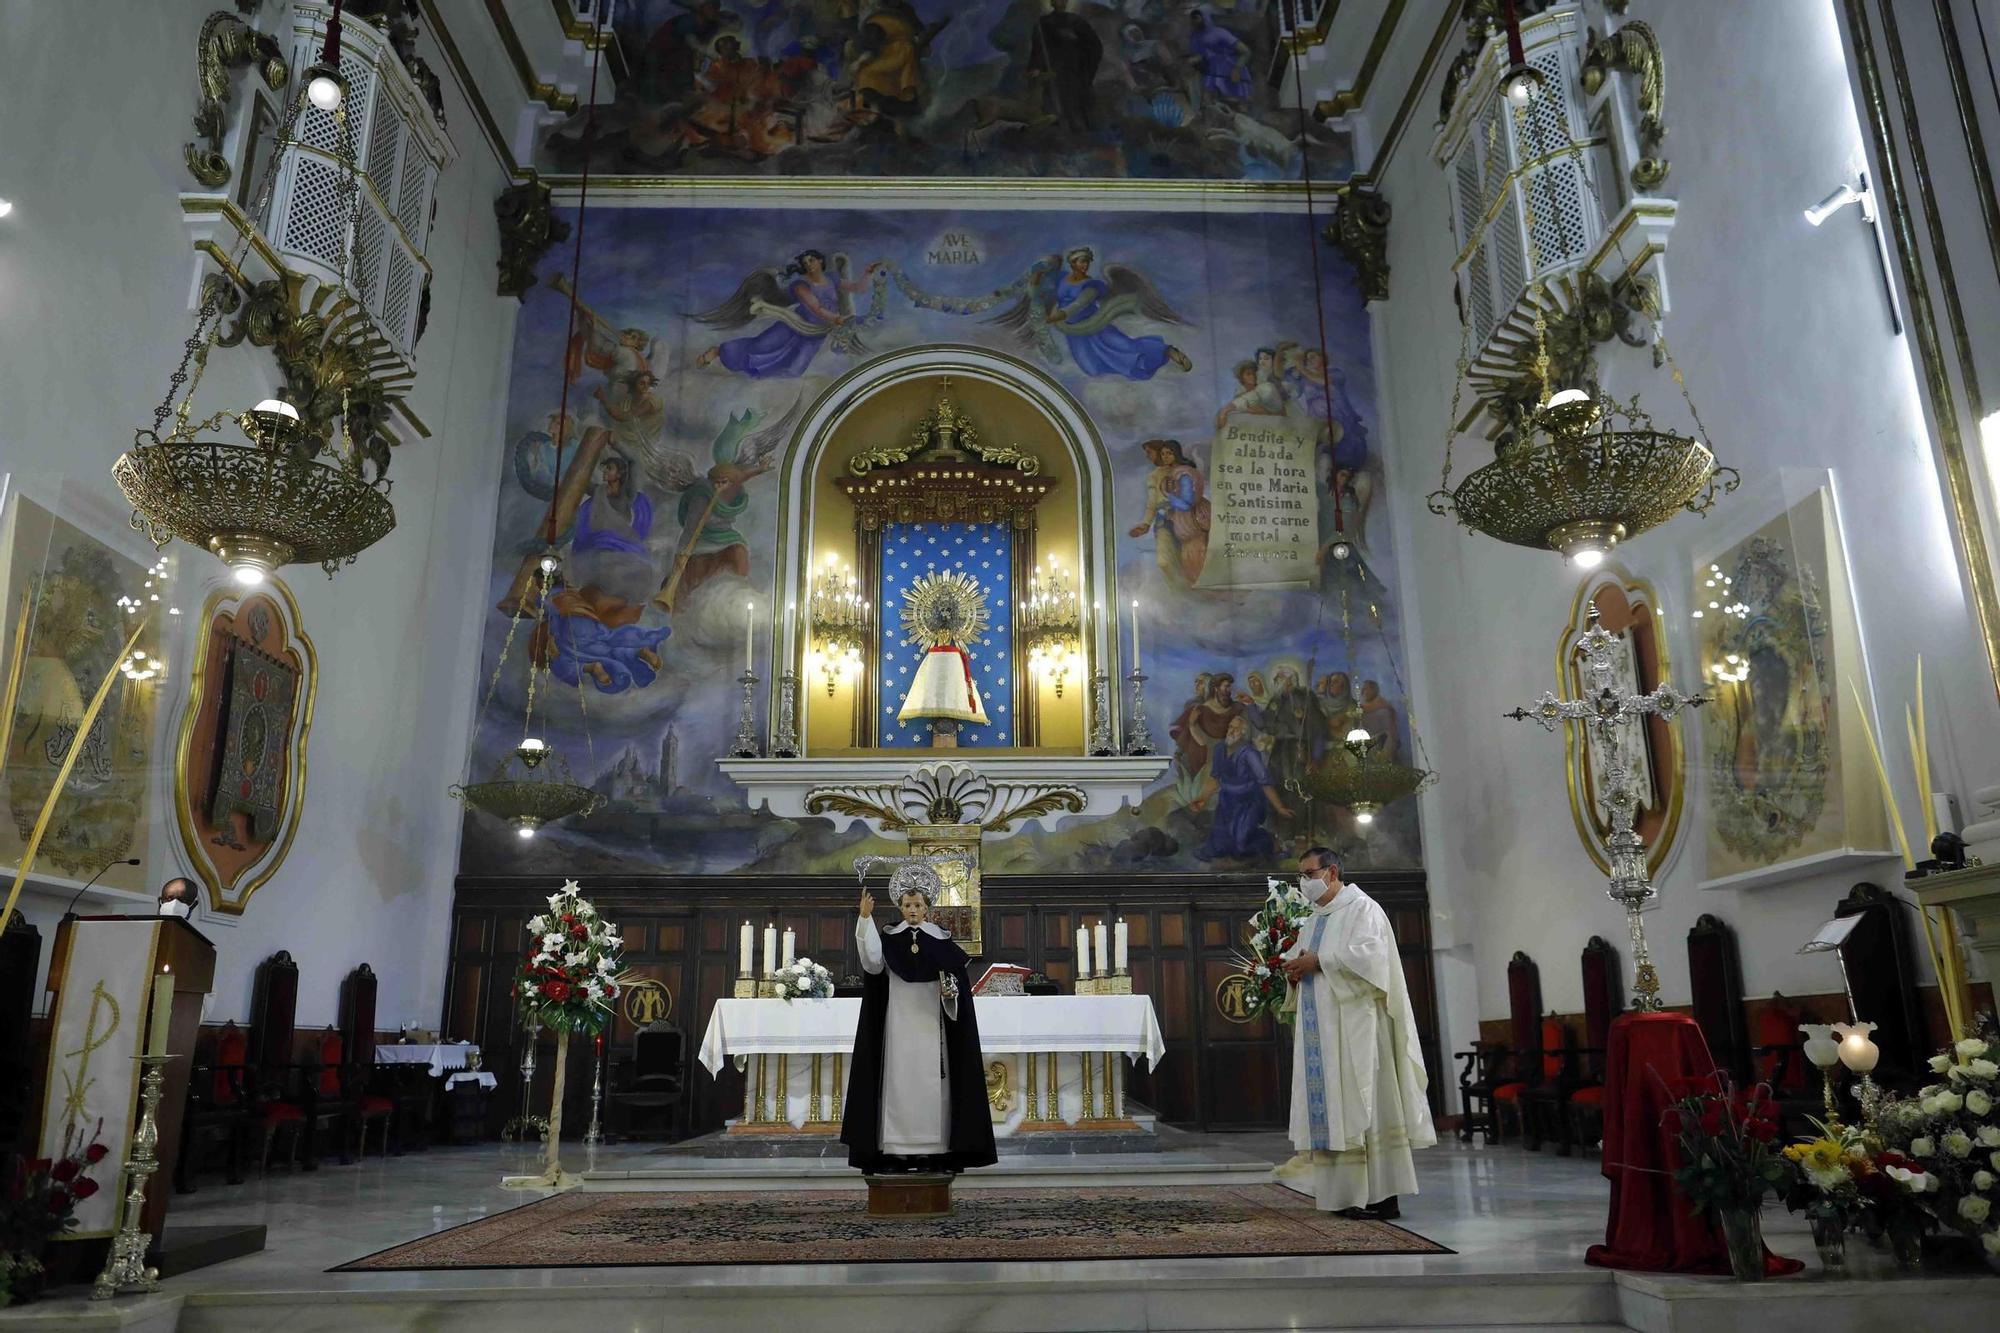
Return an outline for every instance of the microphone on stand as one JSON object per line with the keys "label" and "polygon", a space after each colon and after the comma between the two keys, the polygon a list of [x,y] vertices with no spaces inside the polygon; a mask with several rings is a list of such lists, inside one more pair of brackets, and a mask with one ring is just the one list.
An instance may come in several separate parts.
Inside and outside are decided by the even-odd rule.
{"label": "microphone on stand", "polygon": [[138,857],[120,859],[109,862],[93,875],[77,892],[70,901],[62,918],[63,922],[77,919],[73,909],[76,903],[91,886],[105,873],[115,866],[122,865],[138,866],[142,863]]}

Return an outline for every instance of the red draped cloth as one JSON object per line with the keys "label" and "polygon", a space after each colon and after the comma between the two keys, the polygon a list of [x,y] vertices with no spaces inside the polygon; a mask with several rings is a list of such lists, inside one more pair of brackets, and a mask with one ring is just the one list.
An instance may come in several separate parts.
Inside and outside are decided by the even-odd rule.
{"label": "red draped cloth", "polygon": [[[1610,1027],[1603,1098],[1604,1128],[1602,1171],[1611,1184],[1605,1243],[1589,1248],[1585,1261],[1596,1266],[1629,1270],[1727,1274],[1731,1269],[1717,1224],[1694,1213],[1680,1196],[1670,1174],[1678,1159],[1677,1133],[1664,1119],[1682,1079],[1711,1077],[1716,1067],[1697,1023],[1688,1015],[1672,1013],[1627,1013],[1616,1019]],[[1766,1273],[1773,1276],[1798,1272],[1804,1264],[1767,1252]]]}

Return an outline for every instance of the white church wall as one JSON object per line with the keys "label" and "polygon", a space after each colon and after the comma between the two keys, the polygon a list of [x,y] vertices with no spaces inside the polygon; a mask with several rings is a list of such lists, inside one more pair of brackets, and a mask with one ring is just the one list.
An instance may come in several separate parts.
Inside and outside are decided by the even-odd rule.
{"label": "white church wall", "polygon": [[[490,538],[497,474],[489,455],[500,428],[516,302],[494,295],[498,238],[490,205],[507,180],[442,58],[426,36],[424,55],[444,76],[445,114],[459,154],[440,179],[429,255],[434,271],[428,328],[416,351],[420,375],[407,404],[431,435],[400,447],[391,465],[398,528],[333,581],[309,566],[284,572],[319,654],[319,690],[309,746],[304,813],[287,861],[236,921],[204,912],[197,922],[218,946],[218,968],[208,1019],[248,1018],[255,966],[275,949],[288,949],[300,965],[299,1024],[334,1023],[340,979],[362,961],[379,975],[378,1022],[436,1022],[445,959],[444,938],[456,863],[458,808],[447,793],[466,748],[482,591],[478,553]],[[0,427],[0,470],[22,494],[144,554],[109,470],[159,399],[190,326],[195,265],[178,194],[195,186],[181,161],[193,107],[195,38],[212,3],[167,0],[128,8],[92,33],[90,95],[77,96],[73,60],[13,59],[0,98],[0,119],[13,126],[0,191],[16,208],[0,225],[0,343],[7,413]],[[153,889],[186,866],[173,831],[167,757],[186,695],[185,676],[170,672],[162,692],[152,826],[138,894],[91,896],[79,911],[149,911]],[[248,405],[271,392],[279,377],[268,349],[217,349],[197,395],[196,414]],[[74,43],[65,5],[12,5],[0,10],[0,50],[62,52]],[[177,543],[174,599],[191,622],[222,568],[206,554]],[[22,906],[48,942],[76,882],[32,881]]]}
{"label": "white church wall", "polygon": [[[1690,604],[1692,561],[1744,530],[1745,515],[1774,516],[1815,468],[1834,474],[1878,733],[1899,800],[1913,818],[1918,808],[1901,719],[1923,653],[1936,787],[1960,794],[1994,781],[2000,715],[1962,582],[1907,339],[1892,333],[1871,234],[1853,209],[1814,230],[1800,213],[1865,163],[1839,28],[1831,0],[1774,0],[1736,8],[1725,26],[1668,8],[1645,14],[1664,46],[1669,82],[1669,193],[1682,203],[1668,258],[1668,337],[1722,460],[1743,470],[1744,486],[1706,521],[1684,516],[1618,550],[1617,562],[1661,591],[1677,683],[1700,685]],[[1523,949],[1540,963],[1545,1007],[1580,1009],[1579,951],[1593,933],[1613,940],[1630,966],[1622,919],[1572,829],[1561,740],[1500,715],[1554,685],[1551,648],[1581,580],[1554,555],[1507,547],[1422,511],[1423,495],[1435,489],[1458,347],[1444,178],[1413,131],[1381,182],[1394,207],[1392,297],[1375,322],[1394,441],[1387,450],[1394,501],[1406,518],[1424,668],[1417,704],[1441,783],[1426,810],[1426,857],[1435,896],[1469,925],[1483,1017],[1506,1014],[1505,961]],[[1896,885],[1902,866],[1893,860],[1758,889],[1703,890],[1703,788],[1691,784],[1684,846],[1662,876],[1647,928],[1668,1004],[1689,999],[1684,935],[1700,913],[1717,913],[1737,931],[1748,995],[1837,990],[1833,965],[1794,952],[1856,880]],[[1665,423],[1686,423],[1673,386],[1642,351],[1599,349],[1607,387],[1621,395],[1637,390]],[[1460,441],[1456,476],[1491,458],[1484,444]],[[1699,770],[1698,737],[1689,731],[1691,773]],[[1434,107],[1441,68],[1419,104]]]}

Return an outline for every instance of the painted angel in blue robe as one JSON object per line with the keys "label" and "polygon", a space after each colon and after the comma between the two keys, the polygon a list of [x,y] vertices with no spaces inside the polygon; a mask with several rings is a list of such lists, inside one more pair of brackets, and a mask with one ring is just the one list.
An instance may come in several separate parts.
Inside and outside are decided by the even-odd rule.
{"label": "painted angel in blue robe", "polygon": [[1087,376],[1118,375],[1131,380],[1148,380],[1168,363],[1184,373],[1193,367],[1186,353],[1160,336],[1127,334],[1118,321],[1139,317],[1171,325],[1185,322],[1143,274],[1125,265],[1107,264],[1101,278],[1090,273],[1095,253],[1088,247],[1074,247],[1061,256],[1050,255],[1041,260],[1024,277],[1025,292],[1012,307],[988,321],[1006,327],[1018,341],[1052,361],[1058,359],[1062,340],[1077,368]]}
{"label": "painted angel in blue robe", "polygon": [[873,316],[856,310],[854,295],[867,289],[882,260],[870,264],[859,279],[849,279],[849,260],[845,254],[834,254],[832,264],[838,278],[829,277],[826,256],[818,250],[804,250],[783,268],[758,269],[746,277],[728,300],[708,310],[692,313],[691,318],[711,327],[735,330],[765,316],[774,321],[757,333],[729,339],[705,349],[695,361],[698,368],[720,363],[725,370],[758,379],[803,376],[823,345],[831,341],[834,351],[848,355],[866,352],[857,327]]}

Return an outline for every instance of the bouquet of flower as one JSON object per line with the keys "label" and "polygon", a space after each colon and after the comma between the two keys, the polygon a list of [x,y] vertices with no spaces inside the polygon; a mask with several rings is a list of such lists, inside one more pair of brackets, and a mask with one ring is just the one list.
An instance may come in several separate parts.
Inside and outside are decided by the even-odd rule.
{"label": "bouquet of flower", "polygon": [[1812,1121],[1819,1136],[1783,1148],[1783,1156],[1794,1168],[1781,1193],[1788,1210],[1805,1212],[1810,1219],[1836,1224],[1842,1232],[1863,1212],[1862,1179],[1877,1170],[1868,1153],[1867,1137],[1859,1128]]}
{"label": "bouquet of flower", "polygon": [[773,974],[776,997],[789,1002],[796,999],[829,999],[834,993],[834,979],[827,968],[807,958],[801,957]]}
{"label": "bouquet of flower", "polygon": [[1280,966],[1282,955],[1296,944],[1303,924],[1311,915],[1312,907],[1295,885],[1273,878],[1267,880],[1267,898],[1249,922],[1248,944],[1250,955],[1237,955],[1248,983],[1246,989],[1246,1014],[1252,1019],[1267,1014],[1284,1024],[1292,1020],[1292,989]]}
{"label": "bouquet of flower", "polygon": [[91,1132],[87,1143],[66,1131],[64,1155],[54,1160],[10,1157],[0,1198],[0,1307],[34,1298],[45,1276],[41,1258],[49,1241],[75,1227],[75,1204],[96,1194],[101,1185],[87,1173],[108,1155],[107,1147],[96,1139],[102,1121]]}
{"label": "bouquet of flower", "polygon": [[548,911],[529,919],[527,927],[530,939],[515,979],[514,994],[524,1013],[557,1032],[599,1033],[610,1024],[621,982],[618,952],[623,944],[615,926],[602,918],[592,904],[581,897],[578,884],[572,880],[548,899]]}
{"label": "bouquet of flower", "polygon": [[1885,1144],[1911,1158],[1909,1168],[1934,1182],[1920,1191],[1939,1221],[1981,1241],[1987,1256],[2000,1259],[2000,1139],[2000,1041],[1988,1031],[1964,1039],[1929,1060],[1930,1067],[1943,1081],[1923,1087],[1914,1098],[1890,1099],[1878,1108],[1877,1121]]}
{"label": "bouquet of flower", "polygon": [[1741,1092],[1703,1080],[1690,1080],[1668,1114],[1676,1118],[1681,1161],[1672,1174],[1686,1201],[1700,1213],[1757,1212],[1766,1192],[1784,1193],[1792,1166],[1776,1142],[1778,1135],[1777,1109],[1763,1085]]}

